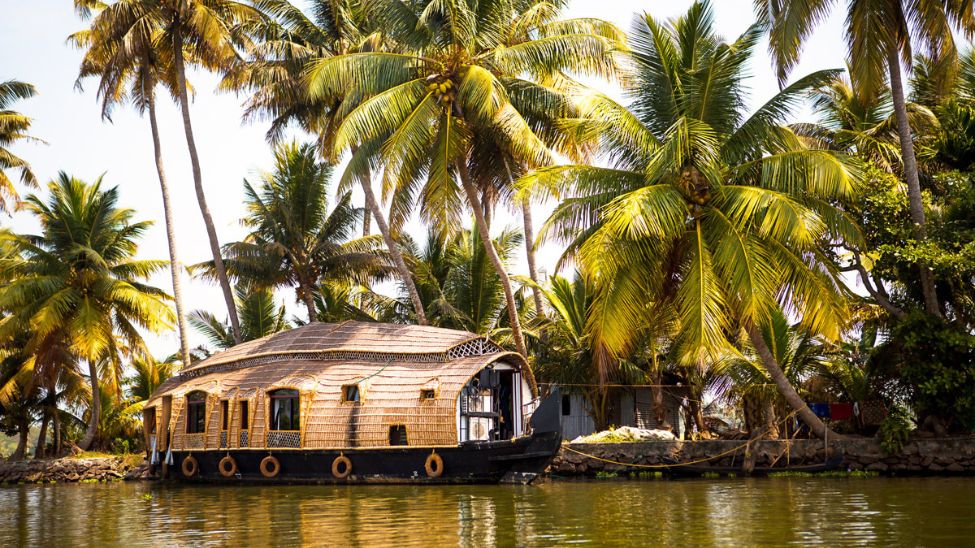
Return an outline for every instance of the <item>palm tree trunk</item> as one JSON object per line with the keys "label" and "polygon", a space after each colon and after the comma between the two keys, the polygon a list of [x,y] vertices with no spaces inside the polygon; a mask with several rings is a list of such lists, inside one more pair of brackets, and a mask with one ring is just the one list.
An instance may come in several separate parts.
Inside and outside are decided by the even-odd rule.
{"label": "palm tree trunk", "polygon": [[773,401],[770,400],[766,402],[765,416],[766,424],[766,431],[768,439],[779,439],[780,433],[776,419],[775,406]]}
{"label": "palm tree trunk", "polygon": [[27,447],[29,432],[29,422],[25,416],[22,416],[18,421],[18,426],[19,434],[17,447],[8,459],[8,460],[13,461],[23,460],[25,456]]}
{"label": "palm tree trunk", "polygon": [[299,289],[302,298],[307,310],[309,317],[309,324],[318,322],[317,315],[313,292],[307,283],[302,283]]}
{"label": "palm tree trunk", "polygon": [[786,401],[798,415],[801,420],[807,424],[815,435],[821,438],[828,436],[835,438],[840,437],[833,432],[819,419],[802,399],[788,380],[782,369],[773,356],[757,326],[753,325],[748,328],[749,337],[771,378]]}
{"label": "palm tree trunk", "polygon": [[62,433],[60,417],[60,411],[56,404],[55,406],[53,416],[54,437],[53,446],[54,456],[58,458],[61,454],[62,440]]}
{"label": "palm tree trunk", "polygon": [[167,179],[165,173],[162,159],[161,146],[156,115],[154,94],[154,90],[147,90],[145,94],[148,98],[148,110],[154,150],[154,157],[161,191],[170,262],[174,301],[177,315],[177,324],[180,340],[180,348],[183,367],[189,367],[191,363],[190,351],[185,310],[182,291],[181,278],[182,267],[178,257],[175,239],[175,231]]}
{"label": "palm tree trunk", "polygon": [[406,288],[415,311],[418,325],[427,325],[428,323],[424,308],[414,281],[412,274],[406,264],[398,245],[392,237],[389,226],[373,192],[370,176],[367,174],[363,176],[361,184],[365,197],[367,208],[374,218],[402,282]]}
{"label": "palm tree trunk", "polygon": [[[532,288],[533,299],[536,310],[536,314],[540,319],[545,317],[542,297],[536,265],[534,243],[534,234],[530,200],[525,198],[521,204],[523,220],[523,229],[526,247],[526,255],[530,278],[535,284]],[[507,158],[504,161],[509,183],[513,189],[515,182]]]}
{"label": "palm tree trunk", "polygon": [[42,411],[42,420],[37,441],[35,448],[34,455],[35,458],[43,458],[45,455],[47,432],[50,419],[49,408],[44,407]]}
{"label": "palm tree trunk", "polygon": [[523,337],[521,326],[510,278],[493,244],[477,191],[470,179],[470,174],[464,161],[458,161],[457,164],[462,184],[475,217],[475,221],[486,252],[494,267],[502,283],[506,301],[509,319],[516,348],[519,353],[527,357],[527,351]]}
{"label": "palm tree trunk", "polygon": [[371,235],[371,225],[372,211],[367,207],[365,213],[363,216],[362,235],[364,237]]}
{"label": "palm tree trunk", "polygon": [[[907,182],[911,216],[915,237],[920,242],[927,240],[926,229],[926,222],[920,186],[918,170],[904,93],[899,54],[896,45],[891,45],[888,54],[888,65],[893,103],[900,141],[905,178]],[[940,317],[941,311],[936,292],[932,271],[924,265],[920,265],[920,278],[923,297],[926,311],[933,316]]]}
{"label": "palm tree trunk", "polygon": [[195,189],[198,202],[204,222],[213,258],[217,278],[222,290],[230,319],[234,340],[238,345],[241,341],[239,321],[231,287],[222,258],[219,242],[213,220],[207,204],[202,182],[201,170],[191,123],[186,82],[184,61],[182,51],[182,41],[180,33],[175,32],[173,48],[183,126],[190,155]]}
{"label": "palm tree trunk", "polygon": [[97,363],[92,360],[88,360],[91,391],[91,398],[90,414],[85,436],[79,444],[80,449],[87,451],[91,446],[96,436],[97,432],[101,409],[100,393],[97,367]]}

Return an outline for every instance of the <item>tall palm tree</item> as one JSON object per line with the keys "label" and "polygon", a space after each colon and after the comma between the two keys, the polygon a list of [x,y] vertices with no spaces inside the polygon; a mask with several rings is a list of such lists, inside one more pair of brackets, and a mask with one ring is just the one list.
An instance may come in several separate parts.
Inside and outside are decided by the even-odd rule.
{"label": "tall palm tree", "polygon": [[[310,16],[286,0],[262,0],[254,4],[268,16],[269,24],[264,27],[252,58],[231,68],[223,82],[225,88],[251,92],[246,101],[245,119],[269,118],[271,123],[266,137],[273,143],[280,141],[287,126],[293,123],[319,137],[319,146],[326,156],[331,157],[334,131],[343,113],[348,111],[359,97],[336,95],[311,96],[305,78],[305,70],[309,63],[347,53],[373,51],[382,48],[381,33],[374,33],[368,17],[368,5],[360,0],[314,0],[309,2]],[[359,154],[357,149],[343,177],[342,192],[357,182],[363,191],[368,215],[363,218],[363,235],[369,235],[370,218],[375,220],[402,284],[410,298],[417,323],[424,326],[427,321],[418,291],[396,235],[390,227],[380,202],[375,195],[372,184],[373,163],[367,160],[368,149]]]}
{"label": "tall palm tree", "polygon": [[8,147],[17,142],[34,140],[28,133],[31,123],[31,118],[10,109],[15,101],[29,98],[35,96],[36,90],[33,85],[15,80],[0,82],[0,211],[9,213],[12,208],[10,202],[18,203],[19,196],[11,180],[5,171],[9,169],[17,169],[20,173],[20,181],[27,186],[36,187],[37,181],[28,162],[19,157],[11,152]]}
{"label": "tall palm tree", "polygon": [[[295,289],[298,301],[306,306],[310,323],[318,320],[313,295],[320,280],[330,277],[365,281],[384,272],[384,262],[376,249],[376,238],[366,237],[350,240],[364,211],[352,206],[350,192],[342,196],[330,212],[328,198],[332,167],[319,161],[313,145],[292,143],[278,146],[275,151],[275,166],[274,171],[262,174],[260,186],[256,188],[245,180],[245,203],[248,215],[241,222],[251,230],[244,241],[231,243],[224,247],[227,269],[231,276],[251,285],[272,288],[289,285]],[[207,263],[208,274],[213,275],[213,263]]]}
{"label": "tall palm tree", "polygon": [[817,247],[823,240],[854,240],[859,232],[828,200],[851,195],[857,190],[858,171],[843,154],[810,148],[783,123],[793,106],[810,91],[837,75],[837,70],[814,73],[789,86],[747,117],[742,98],[744,69],[763,32],[756,24],[730,44],[716,36],[709,3],[696,3],[681,17],[664,24],[648,14],[638,17],[631,35],[633,82],[626,90],[632,102],[629,109],[604,96],[592,93],[583,109],[595,115],[578,130],[598,133],[614,164],[609,168],[575,165],[544,169],[522,180],[526,188],[569,196],[546,223],[545,232],[571,241],[568,251],[604,289],[593,304],[608,311],[596,331],[617,357],[629,353],[644,326],[671,312],[678,329],[674,347],[681,363],[703,368],[733,347],[728,334],[743,325],[783,396],[819,436],[827,429],[802,401],[759,334],[779,305],[795,312],[811,331],[837,337],[847,310],[836,272]]}
{"label": "tall palm tree", "polygon": [[[292,327],[286,319],[285,305],[276,303],[272,291],[262,288],[249,288],[239,284],[236,289],[236,301],[241,321],[241,334],[244,341],[251,341]],[[209,311],[197,310],[190,314],[190,323],[199,333],[205,336],[212,346],[219,350],[230,348],[236,344],[233,334],[228,323],[220,320]]]}
{"label": "tall palm tree", "polygon": [[239,339],[239,326],[233,299],[233,293],[220,253],[220,245],[215,226],[207,202],[202,180],[201,168],[190,116],[186,67],[188,62],[209,70],[223,70],[239,58],[239,49],[248,45],[247,29],[262,22],[262,14],[248,4],[231,0],[120,0],[110,3],[100,0],[74,0],[76,8],[83,16],[98,11],[91,28],[99,35],[123,37],[128,35],[132,26],[145,27],[143,34],[151,35],[162,56],[171,64],[177,100],[180,106],[184,131],[190,156],[195,190],[213,258],[216,279],[220,285],[236,339]]}
{"label": "tall palm tree", "polygon": [[81,447],[87,449],[95,439],[100,411],[98,363],[103,360],[117,363],[123,350],[138,354],[146,351],[140,328],[155,333],[170,328],[174,319],[165,292],[146,284],[144,280],[166,266],[164,261],[136,260],[137,242],[152,223],[133,221],[134,211],[118,207],[118,188],[102,190],[100,178],[90,185],[63,172],[49,184],[50,197],[46,203],[36,196],[27,197],[26,207],[39,221],[43,233],[36,235],[5,235],[26,260],[6,264],[12,271],[12,282],[0,289],[0,308],[10,314],[0,321],[0,339],[29,325],[29,336],[23,347],[34,363],[48,359],[50,349],[63,345],[80,361],[87,363],[92,395],[90,419]]}
{"label": "tall palm tree", "polygon": [[492,135],[503,151],[530,167],[551,162],[552,152],[530,123],[529,108],[541,108],[546,102],[563,104],[562,95],[553,83],[564,71],[606,75],[616,68],[612,54],[618,46],[616,28],[599,20],[554,20],[562,3],[521,0],[506,2],[477,2],[473,0],[429,0],[407,3],[396,0],[379,0],[371,6],[379,26],[395,45],[395,50],[343,54],[314,62],[307,73],[312,97],[333,96],[368,97],[343,117],[335,136],[335,150],[356,149],[378,155],[384,167],[384,187],[387,195],[393,195],[392,218],[400,224],[420,201],[423,216],[443,231],[459,226],[464,203],[473,211],[476,226],[491,262],[502,280],[514,342],[518,352],[526,353],[514,292],[505,265],[492,245],[485,207],[472,173],[497,159],[481,156],[474,137]]}
{"label": "tall palm tree", "polygon": [[161,49],[162,30],[153,18],[152,6],[144,2],[116,2],[110,5],[76,0],[76,9],[85,20],[94,17],[90,28],[71,35],[68,40],[85,51],[78,77],[78,86],[85,78],[97,78],[99,82],[97,95],[101,102],[102,118],[110,121],[113,108],[119,103],[130,102],[140,114],[148,113],[156,170],[161,192],[170,263],[170,269],[180,342],[181,357],[184,364],[191,363],[187,324],[182,289],[182,266],[178,256],[172,207],[168,183],[164,167],[156,111],[156,87],[161,84],[173,97],[179,93],[171,60]]}
{"label": "tall palm tree", "polygon": [[[902,74],[902,62],[910,68],[915,48],[929,51],[940,57],[954,55],[955,45],[952,31],[957,30],[970,38],[975,32],[975,13],[970,2],[935,0],[921,2],[910,0],[847,0],[846,34],[852,78],[858,85],[877,90],[889,81],[901,150],[901,155],[916,238],[920,241],[927,239],[926,220]],[[811,0],[800,2],[780,0],[755,0],[755,7],[761,21],[768,26],[770,51],[782,85],[798,61],[803,43],[828,16],[838,2],[834,0]],[[920,264],[922,290],[926,312],[940,317],[941,311],[931,270]]]}

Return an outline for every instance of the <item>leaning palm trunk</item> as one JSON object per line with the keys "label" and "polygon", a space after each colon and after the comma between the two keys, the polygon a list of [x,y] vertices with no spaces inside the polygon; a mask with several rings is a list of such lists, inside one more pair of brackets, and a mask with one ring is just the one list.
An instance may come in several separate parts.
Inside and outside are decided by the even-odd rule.
{"label": "leaning palm trunk", "polygon": [[362,178],[361,184],[365,197],[367,210],[374,218],[402,282],[406,288],[414,308],[418,325],[428,325],[423,304],[410,271],[407,266],[398,245],[392,237],[389,226],[375,197],[372,187],[370,177],[367,175]]}
{"label": "leaning palm trunk", "polygon": [[88,360],[89,368],[89,376],[91,388],[91,397],[90,414],[85,436],[78,446],[83,450],[88,450],[91,446],[96,436],[97,432],[101,409],[100,395],[97,364],[94,360]]}
{"label": "leaning palm trunk", "polygon": [[231,287],[222,258],[219,242],[214,224],[206,200],[202,184],[201,170],[190,118],[184,63],[182,52],[182,41],[180,36],[177,32],[174,38],[174,58],[179,90],[179,100],[185,134],[190,155],[195,188],[199,205],[204,222],[214,262],[214,268],[218,282],[221,286],[228,312],[235,342],[239,344],[241,340],[239,321]]}
{"label": "leaning palm trunk", "polygon": [[527,351],[524,341],[516,303],[510,279],[490,237],[489,229],[477,194],[477,190],[470,179],[470,175],[463,161],[457,161],[461,181],[475,217],[475,223],[480,234],[485,250],[495,269],[502,283],[513,337],[517,351],[524,356],[527,356]]}
{"label": "leaning palm trunk", "polygon": [[766,343],[758,327],[753,325],[748,328],[748,335],[762,362],[782,396],[803,422],[807,424],[815,435],[821,438],[838,436],[833,432],[819,419],[802,399],[786,377],[781,367],[776,360]]}
{"label": "leaning palm trunk", "polygon": [[[893,102],[902,154],[904,172],[907,183],[911,217],[913,224],[915,238],[920,242],[926,241],[926,222],[920,186],[918,170],[903,88],[899,55],[896,46],[892,45],[888,55],[888,64]],[[928,313],[937,317],[941,316],[940,307],[937,296],[932,271],[927,267],[920,264],[920,279],[925,308]]]}
{"label": "leaning palm trunk", "polygon": [[181,265],[178,258],[175,236],[174,225],[167,179],[164,170],[155,107],[154,90],[149,90],[146,94],[148,98],[148,110],[154,150],[154,157],[161,191],[169,254],[174,299],[177,317],[177,324],[180,340],[181,360],[184,367],[189,367],[191,363],[187,326],[181,283]]}

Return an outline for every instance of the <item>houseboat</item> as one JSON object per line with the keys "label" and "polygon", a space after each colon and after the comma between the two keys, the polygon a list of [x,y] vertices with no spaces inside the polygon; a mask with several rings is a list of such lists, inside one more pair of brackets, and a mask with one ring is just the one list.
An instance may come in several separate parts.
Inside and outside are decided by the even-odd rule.
{"label": "houseboat", "polygon": [[194,364],[163,384],[146,403],[143,416],[150,461],[164,476],[194,481],[226,482],[255,481],[334,483],[455,483],[530,482],[542,472],[561,444],[558,394],[540,400],[531,370],[522,355],[504,350],[484,337],[472,333],[431,327],[358,322],[333,324],[316,323],[244,343]]}

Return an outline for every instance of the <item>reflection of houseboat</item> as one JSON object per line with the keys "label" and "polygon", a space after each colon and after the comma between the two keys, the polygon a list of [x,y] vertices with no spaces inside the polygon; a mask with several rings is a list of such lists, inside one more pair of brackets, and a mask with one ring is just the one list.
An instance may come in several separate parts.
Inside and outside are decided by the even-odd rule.
{"label": "reflection of houseboat", "polygon": [[152,459],[179,478],[227,481],[250,480],[364,482],[465,482],[530,481],[547,466],[560,444],[558,400],[550,397],[539,403],[531,372],[521,355],[505,351],[484,338],[470,333],[427,327],[352,322],[337,324],[313,324],[236,346],[189,367],[160,387],[145,406],[144,419]]}

